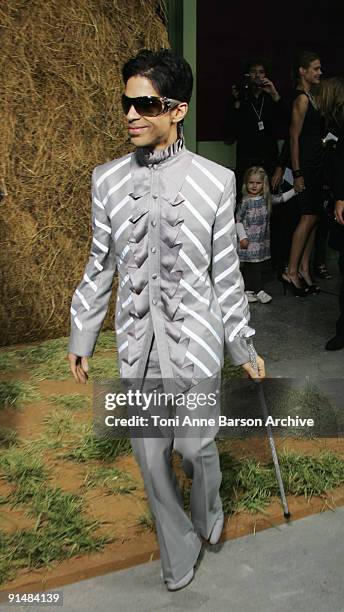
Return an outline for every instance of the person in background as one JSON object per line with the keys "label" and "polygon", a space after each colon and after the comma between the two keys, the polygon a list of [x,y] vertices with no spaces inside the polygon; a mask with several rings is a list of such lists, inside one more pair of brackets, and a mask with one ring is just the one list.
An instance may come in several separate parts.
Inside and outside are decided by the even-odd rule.
{"label": "person in background", "polygon": [[237,193],[240,198],[244,174],[247,169],[253,166],[262,166],[270,179],[278,163],[279,156],[277,135],[282,126],[287,120],[287,111],[274,84],[267,76],[267,67],[265,59],[253,58],[247,62],[243,83],[239,85],[233,85],[226,120],[226,129],[228,142],[237,142],[236,155],[236,167]]}
{"label": "person in background", "polygon": [[297,57],[294,66],[294,77],[296,81],[296,89],[292,112],[292,118],[290,128],[290,149],[292,168],[294,180],[294,188],[298,195],[298,204],[301,215],[300,220],[293,234],[291,249],[287,271],[282,274],[282,280],[285,289],[290,288],[295,295],[304,297],[310,294],[319,292],[319,288],[314,284],[310,271],[310,260],[314,242],[317,221],[323,206],[322,192],[323,186],[323,148],[322,139],[324,135],[324,123],[312,93],[314,87],[319,85],[322,72],[320,59],[318,54],[308,51],[303,51]]}
{"label": "person in background", "polygon": [[262,270],[262,263],[270,258],[270,225],[271,203],[279,204],[288,200],[295,195],[294,188],[279,195],[271,195],[268,176],[263,167],[253,166],[246,171],[242,190],[242,200],[237,207],[236,216],[237,233],[239,242],[238,250],[239,258],[242,263],[246,294],[249,302],[269,303],[273,298],[263,289]]}
{"label": "person in background", "polygon": [[334,193],[335,206],[334,209],[333,222],[330,228],[329,243],[331,247],[339,252],[339,268],[341,276],[341,285],[339,299],[339,304],[340,314],[336,324],[336,334],[325,344],[325,349],[330,351],[344,349],[344,78],[338,77],[333,77],[322,82],[318,97],[318,105],[325,118],[327,128],[338,137],[335,150],[335,155],[333,159],[333,172],[330,173],[333,178],[332,188]]}

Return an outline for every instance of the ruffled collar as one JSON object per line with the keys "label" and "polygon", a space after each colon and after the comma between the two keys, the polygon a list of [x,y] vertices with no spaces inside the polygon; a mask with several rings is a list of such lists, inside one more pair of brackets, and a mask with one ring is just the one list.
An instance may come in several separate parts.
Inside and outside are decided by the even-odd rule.
{"label": "ruffled collar", "polygon": [[138,147],[136,151],[136,157],[140,165],[147,166],[158,164],[165,162],[177,156],[185,150],[185,141],[183,136],[164,149],[155,151],[151,151],[148,147]]}

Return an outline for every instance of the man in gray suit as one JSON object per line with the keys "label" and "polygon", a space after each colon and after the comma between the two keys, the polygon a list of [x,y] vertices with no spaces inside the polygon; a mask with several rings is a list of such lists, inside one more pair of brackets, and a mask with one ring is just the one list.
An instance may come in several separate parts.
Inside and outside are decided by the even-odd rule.
{"label": "man in gray suit", "polygon": [[[69,355],[71,371],[78,382],[87,382],[88,357],[92,355],[107,309],[116,269],[119,275],[115,322],[121,378],[146,381],[150,378],[162,379],[165,388],[169,381],[189,381],[191,387],[202,381],[210,381],[220,376],[225,344],[234,364],[241,365],[251,378],[265,376],[263,360],[257,355],[258,372],[252,368],[244,335],[248,332],[249,312],[236,251],[236,234],[234,218],[235,180],[233,172],[188,151],[185,147],[181,126],[188,109],[193,83],[191,68],[185,60],[176,56],[168,49],[157,52],[143,51],[126,63],[123,69],[125,88],[122,103],[130,137],[136,148],[134,153],[96,167],[92,177],[92,197],[93,238],[91,252],[83,279],[73,295]],[[163,578],[169,591],[180,589],[191,581],[202,544],[201,537],[214,544],[219,541],[223,526],[223,513],[219,493],[221,474],[214,435],[205,437],[132,437],[133,451],[140,465],[151,509],[155,519],[161,556]],[[172,448],[182,454],[184,471],[193,479],[191,494],[191,518],[185,513],[177,481],[171,466]]]}

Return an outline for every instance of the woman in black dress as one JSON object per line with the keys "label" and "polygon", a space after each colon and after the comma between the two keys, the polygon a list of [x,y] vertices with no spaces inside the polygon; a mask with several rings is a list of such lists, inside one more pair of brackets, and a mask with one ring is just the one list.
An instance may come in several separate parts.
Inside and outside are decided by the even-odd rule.
{"label": "woman in black dress", "polygon": [[292,111],[292,118],[290,128],[290,149],[295,191],[298,195],[298,205],[301,217],[299,222],[293,234],[288,270],[281,275],[285,288],[289,287],[293,291],[294,295],[303,296],[319,291],[318,287],[314,284],[310,272],[310,261],[315,235],[317,220],[322,208],[323,166],[323,151],[322,138],[324,134],[324,122],[312,94],[312,88],[320,82],[321,70],[321,64],[318,55],[312,52],[301,52],[294,67],[294,74],[297,84]]}

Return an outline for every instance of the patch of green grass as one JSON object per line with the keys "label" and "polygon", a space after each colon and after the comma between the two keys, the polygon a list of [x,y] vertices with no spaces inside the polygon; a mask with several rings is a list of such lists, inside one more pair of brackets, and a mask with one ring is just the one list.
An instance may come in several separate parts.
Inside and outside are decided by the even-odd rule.
{"label": "patch of green grass", "polygon": [[80,462],[85,462],[96,459],[104,461],[111,461],[117,457],[123,455],[127,455],[132,452],[130,440],[126,438],[117,439],[101,438],[96,438],[93,434],[93,430],[92,425],[87,425],[82,427],[82,434],[79,440],[76,440],[74,447],[65,454],[64,453],[63,458],[71,459]]}
{"label": "patch of green grass", "polygon": [[44,483],[27,479],[18,486],[14,498],[14,503],[28,504],[27,514],[37,519],[34,529],[20,530],[10,536],[0,531],[0,583],[15,575],[17,569],[22,568],[32,569],[50,565],[54,561],[70,558],[77,555],[99,551],[103,548],[105,544],[114,540],[108,535],[97,536],[95,532],[101,522],[88,519],[83,513],[83,501],[81,497],[70,493],[64,493],[60,488],[48,486]]}
{"label": "patch of green grass", "polygon": [[19,365],[18,360],[18,358],[16,352],[10,351],[2,351],[4,352],[0,352],[0,372],[10,372],[17,369]]}
{"label": "patch of green grass", "polygon": [[[13,359],[17,359],[18,363],[30,369],[34,380],[43,380],[47,379],[56,380],[63,380],[71,377],[68,360],[66,358],[68,350],[68,337],[64,337],[41,342],[33,346],[13,352]],[[116,346],[114,332],[102,332],[98,339],[95,355],[90,361],[90,380],[101,379],[111,379],[119,376],[115,351]],[[97,355],[100,351],[113,351],[113,355]]]}
{"label": "patch of green grass", "polygon": [[13,482],[17,484],[23,481],[29,480],[30,482],[43,481],[47,478],[47,471],[40,455],[34,455],[24,448],[18,448],[14,446],[4,451],[0,455],[0,471],[5,479],[9,482]]}
{"label": "patch of green grass", "polygon": [[65,434],[67,434],[74,430],[73,429],[74,423],[68,410],[57,409],[52,411],[43,418],[43,421],[46,425],[46,430],[49,435],[52,436],[62,437]]}
{"label": "patch of green grass", "polygon": [[15,570],[14,565],[12,564],[8,554],[10,537],[4,532],[0,531],[0,584],[2,584],[8,580],[14,579],[16,573]]}
{"label": "patch of green grass", "polygon": [[23,443],[23,448],[28,451],[32,453],[39,452],[40,453],[46,450],[63,449],[66,445],[66,444],[61,437],[57,438],[53,437],[49,437],[43,434],[35,439],[28,440]]}
{"label": "patch of green grass", "polygon": [[0,430],[0,449],[3,448],[8,448],[12,446],[14,446],[18,444],[18,435],[16,431],[12,429],[2,427]]}
{"label": "patch of green grass", "polygon": [[238,474],[235,509],[238,512],[242,510],[252,513],[259,512],[270,503],[272,497],[278,493],[278,488],[275,473],[273,468],[259,464],[254,459],[246,459],[241,462],[241,466]]}
{"label": "patch of green grass", "polygon": [[66,359],[65,360],[65,353],[64,355],[52,357],[46,361],[41,362],[34,366],[31,366],[31,375],[33,380],[40,381],[48,379],[51,380],[66,380],[72,376],[69,369],[69,365]]}
{"label": "patch of green grass", "polygon": [[33,386],[20,381],[9,381],[5,382],[0,382],[0,409],[8,407],[21,408],[24,403],[41,400],[41,397]]}
{"label": "patch of green grass", "polygon": [[[68,379],[72,376],[69,369],[69,365],[65,357],[65,350],[63,354],[52,356],[47,360],[38,363],[32,370],[32,378],[39,381],[47,379],[56,380],[64,380]],[[120,377],[119,376],[117,361],[115,355],[96,355],[89,359],[89,379],[91,382],[97,380],[109,380]]]}
{"label": "patch of green grass", "polygon": [[56,404],[69,410],[77,411],[89,408],[92,400],[88,397],[80,394],[74,393],[76,394],[56,395],[52,395],[48,397],[50,403]]}
{"label": "patch of green grass", "polygon": [[[236,460],[227,452],[221,452],[220,457],[221,468],[223,476],[221,487],[221,496],[224,510],[226,514],[244,510],[250,512],[260,512],[264,510],[274,496],[279,495],[279,491],[273,464],[263,465],[252,459]],[[299,455],[293,452],[283,453],[279,458],[286,495],[303,495],[308,499],[314,495],[323,496],[327,491],[344,483],[344,459],[333,453],[329,452],[318,455]]]}
{"label": "patch of green grass", "polygon": [[154,517],[149,507],[147,510],[138,517],[138,524],[144,529],[150,531],[156,531],[155,522]]}
{"label": "patch of green grass", "polygon": [[104,487],[109,494],[128,494],[137,489],[137,485],[134,482],[132,477],[127,473],[121,470],[111,467],[102,466],[88,473],[85,479],[85,486],[88,488],[92,488],[98,486]]}
{"label": "patch of green grass", "polygon": [[108,350],[112,350],[114,351],[116,347],[116,339],[115,332],[113,331],[108,331],[104,332],[101,332],[98,338],[96,347],[96,351]]}
{"label": "patch of green grass", "polygon": [[16,351],[18,357],[26,367],[32,371],[32,378],[36,380],[52,379],[53,380],[62,380],[70,377],[69,364],[66,358],[68,349],[68,337],[61,337],[61,338],[44,341],[30,347]]}
{"label": "patch of green grass", "polygon": [[48,361],[55,360],[62,357],[65,358],[67,353],[67,344],[68,340],[65,336],[61,338],[43,341],[25,349],[19,349],[16,353],[19,359],[27,365],[43,364]]}
{"label": "patch of green grass", "polygon": [[109,356],[103,355],[95,355],[89,362],[89,377],[90,381],[103,380],[111,380],[119,377],[118,365],[116,355],[114,354]]}
{"label": "patch of green grass", "polygon": [[316,456],[312,456],[299,455],[295,453],[287,452],[281,458],[281,464],[282,474],[288,493],[296,495],[302,495],[309,499],[314,495],[320,496],[330,489],[337,487],[344,483],[344,459],[332,452],[324,452]]}

